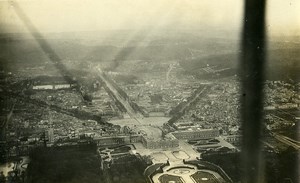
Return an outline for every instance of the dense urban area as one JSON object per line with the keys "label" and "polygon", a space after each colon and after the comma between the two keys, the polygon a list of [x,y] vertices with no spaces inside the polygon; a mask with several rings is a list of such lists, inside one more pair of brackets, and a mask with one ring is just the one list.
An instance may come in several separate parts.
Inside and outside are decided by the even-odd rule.
{"label": "dense urban area", "polygon": [[[35,42],[34,39],[19,40],[18,35],[9,35],[1,38],[1,47],[14,53],[1,52],[0,59],[9,61],[1,67],[0,76],[1,109],[0,138],[0,183],[9,182],[23,183],[104,182],[108,183],[145,182],[227,182],[241,182],[239,160],[241,145],[241,126],[240,111],[241,83],[237,68],[237,55],[225,51],[232,50],[232,43],[225,43],[217,38],[215,45],[211,42],[206,42],[204,47],[192,47],[194,39],[188,36],[183,40],[172,37],[176,41],[165,41],[158,38],[151,42],[147,40],[141,41],[142,46],[138,46],[133,43],[121,47],[121,51],[115,53],[111,50],[119,47],[96,47],[83,59],[71,50],[78,49],[72,41],[52,38],[49,42]],[[299,83],[292,71],[290,76],[280,73],[267,75],[264,87],[264,120],[262,145],[265,153],[267,182],[291,182],[296,183],[299,177],[288,170],[297,169],[297,157],[300,148],[299,121],[299,106],[300,102]],[[290,59],[285,54],[278,56],[279,52],[272,49],[270,59]],[[268,67],[270,73],[282,66],[277,63]],[[213,55],[214,50],[224,48],[220,55]],[[42,50],[34,51],[39,43]],[[161,44],[165,44],[165,50],[161,51]],[[213,54],[203,56],[202,53]],[[58,50],[46,49],[53,47]]]}

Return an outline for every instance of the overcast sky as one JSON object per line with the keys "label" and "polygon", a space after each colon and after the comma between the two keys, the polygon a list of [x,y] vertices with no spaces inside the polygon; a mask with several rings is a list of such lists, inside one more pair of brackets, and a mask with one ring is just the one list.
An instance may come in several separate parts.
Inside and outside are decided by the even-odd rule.
{"label": "overcast sky", "polygon": [[[240,30],[243,14],[243,0],[19,0],[16,1],[39,31],[44,32],[90,31],[99,30],[124,29],[144,29],[148,27],[181,29],[179,28],[190,29],[213,29]],[[272,34],[283,34],[290,35],[299,34],[300,30],[300,0],[268,0],[267,7],[267,27]],[[15,13],[13,5],[8,0],[0,0],[0,22],[1,32],[26,32],[26,28]]]}

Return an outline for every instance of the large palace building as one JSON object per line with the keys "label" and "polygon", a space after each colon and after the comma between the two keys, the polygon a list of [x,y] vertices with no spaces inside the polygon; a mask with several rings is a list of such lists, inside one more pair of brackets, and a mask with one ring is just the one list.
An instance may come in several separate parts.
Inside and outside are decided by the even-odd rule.
{"label": "large palace building", "polygon": [[219,136],[219,130],[215,129],[202,129],[200,130],[184,131],[180,131],[172,132],[172,133],[176,138],[180,140],[181,139],[189,140],[198,139],[205,139],[214,138]]}

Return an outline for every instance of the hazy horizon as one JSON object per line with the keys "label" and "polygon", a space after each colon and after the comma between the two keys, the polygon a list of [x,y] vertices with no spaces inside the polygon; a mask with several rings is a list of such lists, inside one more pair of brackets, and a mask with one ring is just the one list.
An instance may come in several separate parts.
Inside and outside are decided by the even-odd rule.
{"label": "hazy horizon", "polygon": [[[71,1],[67,0],[58,1],[42,0],[44,1],[30,0],[26,1],[20,0],[16,2],[39,32],[46,33],[73,32],[96,31],[131,30],[140,31],[147,30],[154,34],[163,30],[204,30],[207,32],[214,32],[224,30],[235,34],[240,32],[243,19],[243,1],[235,0],[220,1],[214,0],[210,1],[164,0],[124,0],[120,1],[112,0],[95,1],[93,0],[83,1],[75,0]],[[266,28],[269,35],[282,36],[288,36],[299,35],[300,31],[300,12],[298,11],[300,3],[295,0],[284,1],[276,0],[269,0],[267,4]],[[1,16],[0,21],[1,33],[26,33],[28,31],[16,13],[13,2],[5,0],[0,2]]]}

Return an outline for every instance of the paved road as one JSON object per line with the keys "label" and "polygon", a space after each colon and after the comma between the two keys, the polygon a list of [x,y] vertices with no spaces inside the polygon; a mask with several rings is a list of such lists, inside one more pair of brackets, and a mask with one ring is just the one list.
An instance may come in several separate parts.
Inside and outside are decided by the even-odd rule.
{"label": "paved road", "polygon": [[140,123],[141,123],[140,119],[138,119],[143,117],[143,116],[135,111],[129,103],[128,101],[123,98],[120,94],[113,86],[104,76],[103,72],[99,66],[97,67],[96,68],[97,72],[97,76],[99,76],[99,77],[106,85],[115,97],[125,108],[127,112],[132,119],[134,119]]}
{"label": "paved road", "polygon": [[295,140],[291,139],[290,138],[283,135],[278,134],[274,133],[270,134],[276,139],[281,142],[289,146],[291,146],[298,150],[300,149],[300,142]]}
{"label": "paved road", "polygon": [[194,101],[198,99],[198,98],[207,88],[207,86],[205,86],[201,91],[196,94],[196,96],[194,96],[194,98],[186,103],[181,109],[180,112],[181,114],[185,109],[186,111],[186,108],[190,106],[190,104],[194,102]]}
{"label": "paved road", "polygon": [[13,114],[14,109],[16,102],[17,101],[14,101],[13,106],[12,106],[10,111],[7,115],[6,121],[5,121],[1,124],[0,128],[6,128]]}

